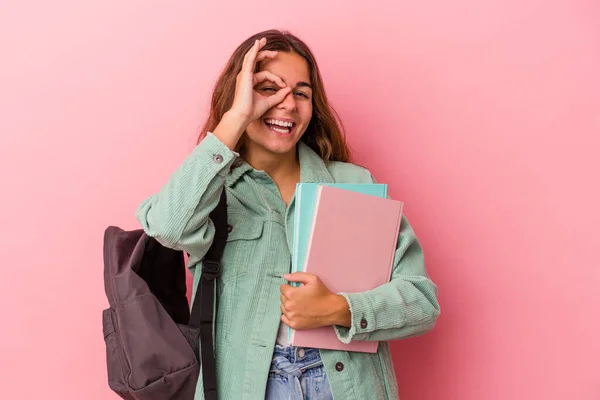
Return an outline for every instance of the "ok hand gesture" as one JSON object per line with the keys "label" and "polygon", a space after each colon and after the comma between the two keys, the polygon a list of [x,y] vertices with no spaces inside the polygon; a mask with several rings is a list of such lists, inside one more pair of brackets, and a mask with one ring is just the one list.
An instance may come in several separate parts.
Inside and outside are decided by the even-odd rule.
{"label": "ok hand gesture", "polygon": [[[245,126],[262,116],[269,109],[282,102],[292,89],[286,86],[282,79],[269,71],[263,71],[255,73],[256,64],[264,59],[276,57],[278,51],[260,51],[266,44],[266,39],[263,38],[256,41],[250,50],[246,53],[241,70],[237,76],[236,81],[236,87],[234,99],[231,111],[236,115],[243,119]],[[253,87],[267,80],[272,81],[281,88],[277,92],[270,96],[264,96],[257,92]]]}

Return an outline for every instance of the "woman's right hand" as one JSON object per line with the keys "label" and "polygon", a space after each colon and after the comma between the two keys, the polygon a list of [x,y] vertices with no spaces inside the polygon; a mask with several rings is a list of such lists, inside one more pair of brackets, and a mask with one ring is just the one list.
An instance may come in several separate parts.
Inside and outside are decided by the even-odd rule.
{"label": "woman's right hand", "polygon": [[[236,87],[235,94],[232,106],[229,112],[241,118],[246,126],[263,115],[269,109],[282,102],[291,90],[278,76],[268,71],[262,71],[255,73],[256,64],[265,59],[277,57],[278,51],[260,51],[266,44],[266,37],[256,41],[252,47],[246,54],[243,61],[242,68],[236,79]],[[255,86],[267,80],[276,84],[281,88],[277,92],[270,96],[264,96],[254,89]]]}
{"label": "woman's right hand", "polygon": [[[241,136],[251,122],[261,117],[264,113],[284,100],[291,90],[280,77],[268,71],[262,71],[255,73],[256,64],[262,60],[275,58],[278,51],[259,51],[266,43],[266,37],[256,41],[246,54],[244,58],[241,70],[237,75],[235,93],[232,106],[225,114],[213,133],[223,141],[229,148],[233,150]],[[257,85],[267,80],[271,81],[278,85],[281,89],[269,96],[263,96],[253,88]]]}

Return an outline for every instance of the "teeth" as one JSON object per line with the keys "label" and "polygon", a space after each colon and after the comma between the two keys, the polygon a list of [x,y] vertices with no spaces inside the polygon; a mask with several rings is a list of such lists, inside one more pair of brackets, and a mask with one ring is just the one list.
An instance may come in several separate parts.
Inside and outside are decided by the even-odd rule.
{"label": "teeth", "polygon": [[286,134],[290,132],[288,129],[281,129],[273,127],[270,129],[272,129],[277,132],[284,134]]}
{"label": "teeth", "polygon": [[278,125],[279,126],[291,128],[293,125],[293,123],[291,122],[280,121],[275,119],[268,119],[264,121],[270,124]]}

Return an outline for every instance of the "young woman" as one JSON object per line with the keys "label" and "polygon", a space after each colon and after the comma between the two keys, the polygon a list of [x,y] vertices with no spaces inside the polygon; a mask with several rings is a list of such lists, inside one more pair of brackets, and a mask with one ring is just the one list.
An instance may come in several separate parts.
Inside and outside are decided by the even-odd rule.
{"label": "young woman", "polygon": [[[136,214],[146,233],[166,246],[190,253],[189,267],[194,275],[194,289],[198,284],[201,270],[198,266],[214,238],[214,227],[208,215],[217,205],[222,190],[226,190],[229,236],[222,260],[222,272],[217,284],[218,304],[216,334],[217,379],[220,399],[394,399],[398,397],[397,383],[387,341],[423,334],[433,327],[440,311],[437,299],[437,288],[427,275],[420,246],[408,222],[403,218],[390,282],[371,291],[359,293],[333,293],[314,275],[307,273],[289,274],[291,262],[290,245],[293,232],[294,191],[297,182],[336,182],[373,183],[374,179],[368,170],[350,163],[350,154],[335,112],[329,103],[315,58],[303,41],[288,33],[271,30],[250,37],[235,50],[215,86],[209,117],[201,133],[198,145],[158,193],[150,197],[139,206]],[[287,325],[298,330],[330,325],[344,344],[356,340],[381,340],[377,354],[291,347],[287,340]],[[196,393],[196,399],[204,398],[201,378]],[[302,282],[302,287],[291,287],[288,282]]]}

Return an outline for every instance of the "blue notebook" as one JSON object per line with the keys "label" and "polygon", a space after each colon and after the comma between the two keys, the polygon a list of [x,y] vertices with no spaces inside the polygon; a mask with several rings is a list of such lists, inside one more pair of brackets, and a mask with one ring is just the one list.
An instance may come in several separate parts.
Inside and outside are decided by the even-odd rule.
{"label": "blue notebook", "polygon": [[[330,186],[385,198],[387,197],[387,184],[373,184],[323,183],[298,183],[296,187],[295,202],[294,229],[294,236],[292,252],[292,263],[291,272],[297,272],[302,271],[312,222],[316,197],[317,189],[320,185]],[[298,283],[292,283],[292,285],[298,286]]]}

